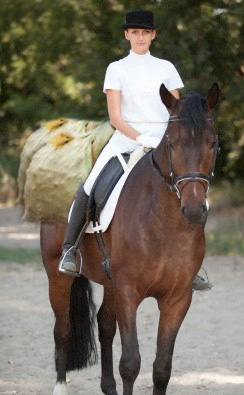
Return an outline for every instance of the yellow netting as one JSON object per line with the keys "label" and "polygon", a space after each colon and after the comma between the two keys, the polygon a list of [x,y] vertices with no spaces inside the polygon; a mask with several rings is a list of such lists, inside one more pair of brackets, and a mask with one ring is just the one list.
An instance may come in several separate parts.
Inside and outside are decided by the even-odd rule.
{"label": "yellow netting", "polygon": [[19,201],[25,208],[24,219],[28,221],[41,221],[50,223],[60,221],[66,221],[69,208],[78,187],[80,183],[85,181],[93,165],[104,146],[112,135],[114,130],[111,126],[109,122],[81,121],[61,118],[47,123],[31,135],[27,140],[21,155],[21,157],[18,180],[19,186]]}

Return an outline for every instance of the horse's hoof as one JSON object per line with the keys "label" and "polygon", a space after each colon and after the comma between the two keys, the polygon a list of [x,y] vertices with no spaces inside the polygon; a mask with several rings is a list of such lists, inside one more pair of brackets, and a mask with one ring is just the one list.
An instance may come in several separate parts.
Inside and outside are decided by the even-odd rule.
{"label": "horse's hoof", "polygon": [[111,389],[111,388],[107,390],[106,389],[102,389],[102,392],[106,395],[118,395],[116,388]]}
{"label": "horse's hoof", "polygon": [[55,387],[54,388],[53,395],[68,395],[68,391],[67,386],[65,382],[61,382],[63,383],[56,383]]}

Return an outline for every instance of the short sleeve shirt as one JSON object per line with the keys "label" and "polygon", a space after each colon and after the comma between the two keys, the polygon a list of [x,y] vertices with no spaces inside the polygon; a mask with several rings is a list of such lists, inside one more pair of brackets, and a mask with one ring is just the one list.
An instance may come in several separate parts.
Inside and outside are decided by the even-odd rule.
{"label": "short sleeve shirt", "polygon": [[157,58],[148,53],[144,55],[138,55],[131,51],[130,54],[126,57],[109,65],[106,72],[104,84],[104,91],[106,94],[106,89],[121,90],[121,115],[123,119],[129,122],[167,122],[169,117],[168,110],[162,102],[160,97],[159,90],[163,82],[168,90],[181,89],[184,85],[174,65],[169,61]]}

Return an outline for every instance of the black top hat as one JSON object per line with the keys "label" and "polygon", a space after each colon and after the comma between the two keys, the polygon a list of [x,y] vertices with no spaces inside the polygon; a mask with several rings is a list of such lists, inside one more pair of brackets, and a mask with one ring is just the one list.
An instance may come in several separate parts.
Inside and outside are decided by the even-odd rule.
{"label": "black top hat", "polygon": [[121,24],[122,29],[134,28],[138,28],[155,29],[157,26],[154,25],[154,17],[153,12],[149,11],[140,10],[138,11],[131,11],[127,12],[126,17],[126,23],[122,25]]}

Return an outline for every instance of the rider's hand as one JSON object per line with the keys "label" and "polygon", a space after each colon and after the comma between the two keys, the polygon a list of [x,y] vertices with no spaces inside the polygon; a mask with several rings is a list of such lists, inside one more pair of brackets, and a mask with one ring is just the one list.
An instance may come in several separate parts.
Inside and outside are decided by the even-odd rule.
{"label": "rider's hand", "polygon": [[156,148],[160,142],[161,141],[160,138],[148,135],[149,134],[142,134],[136,138],[136,141],[144,147],[147,148]]}

